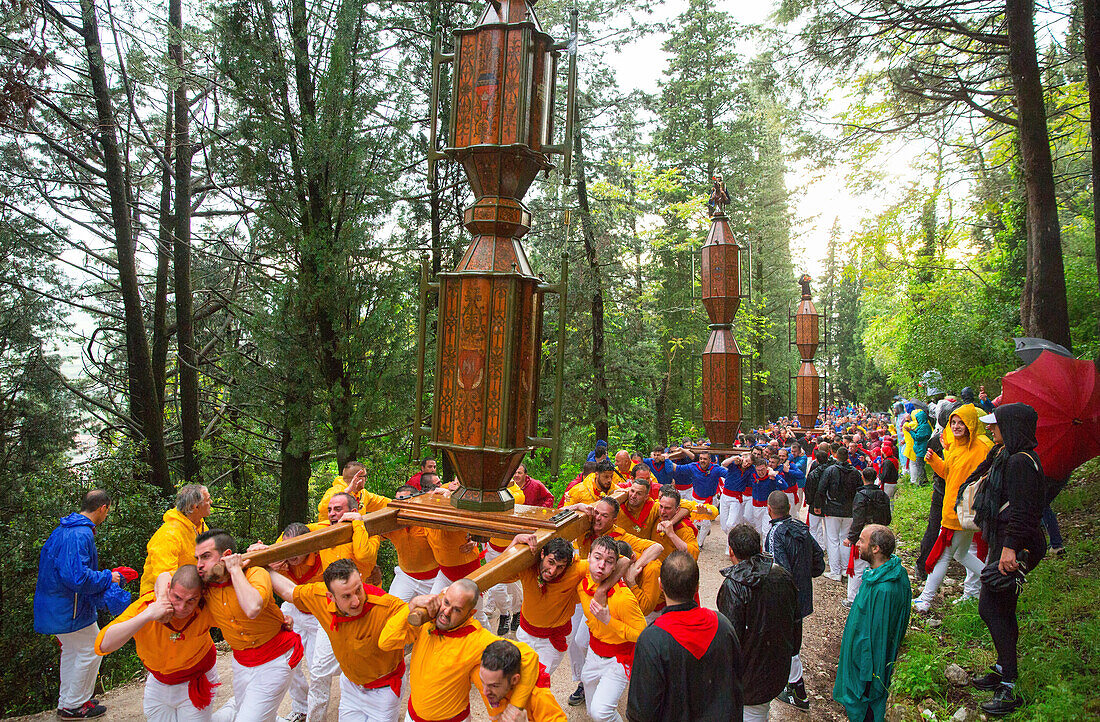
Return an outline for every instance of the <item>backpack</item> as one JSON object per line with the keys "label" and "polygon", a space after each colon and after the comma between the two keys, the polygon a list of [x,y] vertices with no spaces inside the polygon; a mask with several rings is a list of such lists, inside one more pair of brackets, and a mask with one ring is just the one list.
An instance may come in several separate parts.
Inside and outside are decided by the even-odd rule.
{"label": "backpack", "polygon": [[[977,531],[981,529],[976,522],[976,500],[983,487],[988,473],[975,480],[967,480],[960,487],[955,505],[956,514],[963,530],[970,530]],[[1030,452],[1024,452],[1028,457],[1038,472],[1039,466]]]}
{"label": "backpack", "polygon": [[825,571],[826,567],[824,556],[824,552],[815,539],[810,535],[811,569],[811,577],[815,578],[823,575]]}

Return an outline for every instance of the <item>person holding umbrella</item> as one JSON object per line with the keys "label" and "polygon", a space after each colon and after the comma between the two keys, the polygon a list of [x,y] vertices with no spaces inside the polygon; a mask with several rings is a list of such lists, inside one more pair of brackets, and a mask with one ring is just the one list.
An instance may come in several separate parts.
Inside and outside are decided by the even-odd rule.
{"label": "person holding umbrella", "polygon": [[1046,553],[1047,545],[1040,521],[1046,501],[1045,478],[1037,454],[1036,429],[1039,417],[1034,408],[1024,403],[1010,403],[998,406],[992,414],[981,417],[995,444],[984,461],[975,470],[968,481],[977,480],[981,485],[974,499],[975,520],[989,546],[987,564],[982,572],[978,612],[989,629],[997,654],[997,662],[988,673],[973,680],[975,688],[994,691],[993,699],[980,705],[987,714],[998,717],[1009,714],[1024,703],[1016,693],[1018,640],[1017,600],[1027,573],[1036,567]]}

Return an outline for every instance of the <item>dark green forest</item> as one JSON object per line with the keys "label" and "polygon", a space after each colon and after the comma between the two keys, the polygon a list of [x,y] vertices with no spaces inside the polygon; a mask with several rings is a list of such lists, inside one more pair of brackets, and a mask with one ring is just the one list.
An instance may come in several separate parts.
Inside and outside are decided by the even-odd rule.
{"label": "dark green forest", "polygon": [[[443,162],[428,180],[431,38],[475,22],[480,1],[209,0],[111,4],[95,0],[0,0],[0,605],[0,680],[24,694],[5,694],[0,714],[47,709],[56,695],[57,674],[26,674],[57,666],[54,640],[29,634],[38,549],[87,488],[105,487],[120,499],[97,541],[105,564],[141,567],[145,544],[180,484],[201,481],[216,500],[212,521],[247,539],[272,539],[288,521],[311,520],[318,496],[344,461],[362,460],[373,489],[388,494],[417,466],[412,457],[421,264],[431,277],[454,266],[469,241],[461,216],[472,197],[460,166]],[[995,397],[999,377],[1017,366],[1011,338],[1036,335],[1068,346],[1079,358],[1100,358],[1100,293],[1095,195],[1099,98],[1097,1],[783,0],[763,24],[741,22],[730,3],[635,0],[544,0],[535,6],[546,32],[567,38],[569,10],[578,10],[580,75],[571,178],[553,170],[526,197],[535,222],[524,242],[534,269],[556,282],[568,257],[561,469],[540,449],[527,470],[561,490],[598,438],[619,449],[702,434],[700,362],[709,324],[699,297],[699,251],[709,227],[706,204],[713,176],[721,173],[733,199],[726,212],[742,246],[746,294],[734,327],[745,361],[746,427],[790,414],[797,357],[786,331],[799,275],[808,271],[828,331],[817,364],[828,373],[827,401],[887,409],[894,394],[920,395],[922,374],[937,368],[947,389],[984,384]],[[806,254],[797,203],[808,181],[889,201],[835,228],[821,263]],[[651,60],[655,93],[620,84],[614,59],[631,42],[657,36],[668,61]],[[548,434],[558,329],[556,300],[544,319],[540,431]],[[135,657],[114,655],[103,664],[105,683],[125,678],[140,667]],[[427,369],[433,368],[434,301],[429,298]]]}

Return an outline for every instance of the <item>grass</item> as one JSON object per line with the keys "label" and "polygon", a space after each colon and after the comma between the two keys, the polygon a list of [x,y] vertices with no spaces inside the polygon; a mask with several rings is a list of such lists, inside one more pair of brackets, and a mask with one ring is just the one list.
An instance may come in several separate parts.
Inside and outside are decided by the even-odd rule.
{"label": "grass", "polygon": [[[1079,469],[1054,504],[1068,553],[1059,559],[1049,555],[1031,575],[1019,601],[1020,639],[1020,677],[1017,689],[1029,703],[1006,719],[1015,722],[1054,722],[1100,719],[1100,675],[1096,669],[1100,661],[1100,521],[1095,513],[1100,507],[1100,460],[1094,460]],[[976,600],[959,605],[935,604],[930,618],[914,614],[893,678],[894,703],[900,703],[902,720],[921,720],[918,704],[930,698],[931,704],[923,704],[940,720],[948,720],[961,705],[974,710],[991,695],[968,688],[956,688],[947,681],[943,670],[954,661],[972,674],[981,674],[996,659],[990,636],[978,613]],[[894,527],[899,536],[899,555],[911,570],[927,519],[932,487],[917,488],[901,483],[895,500]],[[949,575],[961,579],[962,571],[953,561]],[[962,593],[958,585],[948,592],[952,597]],[[928,626],[929,618],[942,622],[939,626]],[[921,589],[914,583],[914,595]]]}

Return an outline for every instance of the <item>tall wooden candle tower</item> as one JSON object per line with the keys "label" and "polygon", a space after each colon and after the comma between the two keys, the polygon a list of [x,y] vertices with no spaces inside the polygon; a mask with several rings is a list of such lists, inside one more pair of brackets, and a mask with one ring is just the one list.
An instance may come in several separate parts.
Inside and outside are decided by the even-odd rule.
{"label": "tall wooden candle tower", "polygon": [[716,447],[730,447],[734,445],[742,417],[741,378],[741,355],[732,331],[732,324],[741,301],[740,266],[740,247],[734,238],[721,202],[712,216],[710,231],[701,252],[701,292],[703,303],[710,319],[710,335],[702,357],[702,410],[704,427],[711,444]]}
{"label": "tall wooden candle tower", "polygon": [[798,350],[802,362],[795,378],[796,394],[795,410],[801,427],[808,430],[815,427],[820,405],[820,376],[814,364],[814,358],[819,345],[820,335],[820,316],[812,300],[809,275],[804,274],[799,281],[801,288],[801,299],[795,314],[795,333],[794,344]]}
{"label": "tall wooden candle tower", "polygon": [[[505,488],[526,453],[549,440],[536,438],[535,425],[540,363],[542,292],[560,290],[544,285],[532,270],[520,240],[531,227],[531,212],[521,201],[537,174],[553,167],[547,155],[555,152],[566,156],[563,174],[567,177],[575,61],[570,64],[570,93],[565,143],[552,145],[556,69],[561,47],[543,30],[532,8],[535,0],[492,0],[474,27],[454,31],[454,56],[434,53],[431,176],[436,159],[446,158],[462,163],[476,201],[464,211],[464,224],[474,239],[455,269],[438,275],[439,298],[434,397],[430,444],[448,457],[462,486],[450,498],[456,508],[507,512],[515,503]],[[439,63],[453,61],[451,111],[446,146],[441,154],[434,152]]]}

